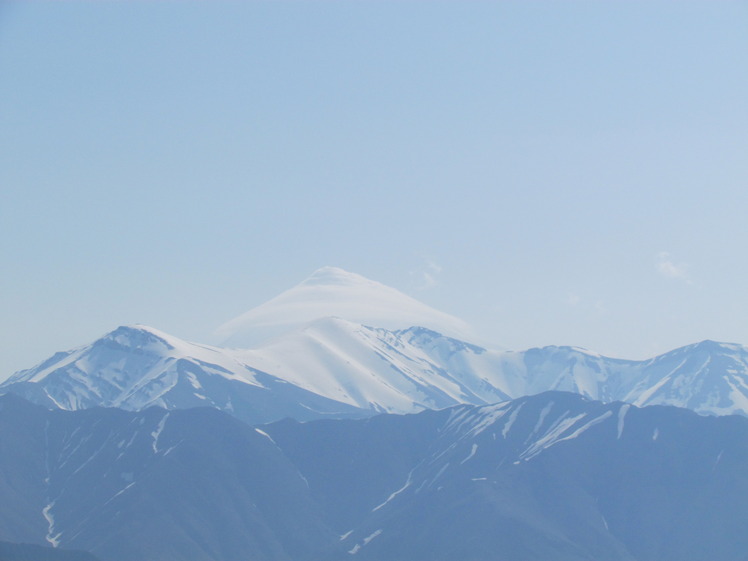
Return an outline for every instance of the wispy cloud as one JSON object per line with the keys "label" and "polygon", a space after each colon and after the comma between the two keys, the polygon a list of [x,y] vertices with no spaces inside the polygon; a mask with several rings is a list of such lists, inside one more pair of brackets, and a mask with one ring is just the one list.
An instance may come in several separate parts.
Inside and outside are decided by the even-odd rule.
{"label": "wispy cloud", "polygon": [[438,275],[442,272],[442,267],[433,261],[431,260],[426,260],[426,264],[422,269],[412,272],[413,277],[417,279],[418,285],[418,290],[426,290],[438,286],[439,282]]}
{"label": "wispy cloud", "polygon": [[671,254],[667,252],[661,252],[657,254],[656,267],[658,273],[663,276],[669,278],[683,281],[689,284],[692,284],[688,271],[688,265],[683,263],[676,263],[672,258]]}

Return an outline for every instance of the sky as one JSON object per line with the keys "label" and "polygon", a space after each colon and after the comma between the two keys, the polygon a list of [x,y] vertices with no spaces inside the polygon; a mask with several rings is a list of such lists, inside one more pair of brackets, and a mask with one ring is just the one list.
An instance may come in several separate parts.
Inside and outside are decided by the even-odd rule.
{"label": "sky", "polygon": [[640,359],[704,339],[748,344],[748,3],[715,1],[455,2],[341,1],[253,2],[10,2],[0,1],[0,377],[42,361],[55,352],[86,344],[122,324],[143,323],[191,341],[209,342],[216,327],[293,286],[324,265],[340,267],[388,285],[471,324],[487,344],[514,350],[553,344],[582,346],[610,356]]}

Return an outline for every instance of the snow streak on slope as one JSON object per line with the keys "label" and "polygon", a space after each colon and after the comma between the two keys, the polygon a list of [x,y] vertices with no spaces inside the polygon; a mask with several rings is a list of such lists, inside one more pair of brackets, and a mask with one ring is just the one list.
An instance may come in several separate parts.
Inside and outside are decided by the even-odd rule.
{"label": "snow streak on slope", "polygon": [[604,404],[570,393],[554,391],[482,407],[460,406],[450,409],[436,432],[438,436],[431,446],[428,456],[419,462],[408,474],[405,482],[371,512],[396,509],[417,495],[430,489],[438,491],[441,479],[449,480],[490,481],[493,474],[503,466],[516,465],[531,461],[553,448],[573,441],[593,429],[609,440],[616,439],[620,420],[632,406],[620,403]]}

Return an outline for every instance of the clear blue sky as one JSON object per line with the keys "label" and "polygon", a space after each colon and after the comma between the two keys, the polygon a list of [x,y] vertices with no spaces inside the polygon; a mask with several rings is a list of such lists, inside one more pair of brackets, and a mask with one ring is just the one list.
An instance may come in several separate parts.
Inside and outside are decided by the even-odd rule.
{"label": "clear blue sky", "polygon": [[321,265],[336,265],[393,286],[430,305],[471,322],[486,340],[512,350],[548,344],[575,344],[614,356],[642,358],[705,338],[748,344],[748,3],[711,1],[487,2],[397,2],[0,2],[0,379],[57,351],[86,343],[121,324],[142,322],[190,340],[207,341],[213,328],[299,282]]}

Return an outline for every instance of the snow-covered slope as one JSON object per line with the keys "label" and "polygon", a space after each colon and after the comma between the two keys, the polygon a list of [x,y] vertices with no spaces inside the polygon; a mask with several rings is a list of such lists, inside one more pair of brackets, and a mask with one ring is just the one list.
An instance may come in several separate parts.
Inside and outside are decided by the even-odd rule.
{"label": "snow-covered slope", "polygon": [[17,373],[0,386],[0,393],[10,391],[40,404],[72,410],[106,405],[137,411],[155,405],[173,409],[201,406],[217,407],[253,424],[289,417],[300,419],[367,416],[377,412],[408,413],[460,404],[483,405],[551,390],[568,391],[606,402],[619,400],[640,405],[663,404],[682,406],[703,414],[748,414],[748,349],[740,345],[705,342],[685,347],[646,361],[612,359],[573,347],[547,347],[518,352],[489,350],[418,327],[394,331],[370,327],[337,318],[323,318],[252,349],[226,349],[190,343],[146,326],[120,327],[90,345],[56,355],[36,367]]}
{"label": "snow-covered slope", "polygon": [[734,414],[748,414],[748,348],[738,344],[718,342],[708,340],[683,347],[638,364],[635,385],[619,398],[640,406],[658,404],[685,407],[699,412],[717,415]]}
{"label": "snow-covered slope", "polygon": [[[718,415],[733,414],[748,415],[748,347],[736,344],[705,341],[683,347],[644,361],[633,361],[609,358],[581,349],[569,347],[549,347],[532,349],[519,353],[504,353],[505,358],[516,354],[518,359],[512,362],[520,369],[511,379],[524,381],[524,386],[506,392],[514,398],[523,395],[532,395],[549,390],[571,391],[602,402],[623,401],[639,405],[670,405],[687,408],[702,414]],[[501,369],[506,373],[513,363],[504,360]]]}
{"label": "snow-covered slope", "polygon": [[267,302],[229,321],[217,329],[216,335],[222,346],[249,348],[272,337],[295,329],[321,318],[338,317],[352,322],[394,330],[407,328],[415,325],[427,327],[449,336],[465,339],[473,338],[470,327],[462,320],[432,308],[395,289],[357,274],[333,267],[322,267],[304,281]]}
{"label": "snow-covered slope", "polygon": [[39,404],[73,410],[102,406],[138,411],[153,406],[175,409],[204,406],[218,408],[250,423],[262,423],[288,416],[299,419],[326,417],[361,417],[364,413],[355,407],[329,399],[252,368],[225,350],[186,342],[147,326],[125,326],[112,331],[88,346],[57,354],[34,368],[16,373],[0,386],[0,392],[10,391]]}
{"label": "snow-covered slope", "polygon": [[244,362],[315,393],[359,407],[377,411],[402,413],[443,407],[461,403],[491,403],[509,398],[499,387],[512,385],[503,381],[503,375],[495,368],[500,355],[423,328],[413,328],[397,331],[369,327],[336,318],[328,318],[319,320],[253,350],[235,352]]}
{"label": "snow-covered slope", "polygon": [[[134,409],[156,404],[159,397],[178,383],[178,365],[180,360],[186,360],[203,366],[205,374],[231,375],[245,383],[259,385],[252,372],[245,369],[227,354],[216,348],[187,343],[154,328],[139,325],[130,327],[123,326],[107,334],[90,345],[55,355],[48,360],[34,368],[14,374],[7,382],[57,383],[70,390],[57,396],[50,394],[50,398],[62,409],[76,409],[99,405],[119,407],[125,404]],[[186,376],[198,396],[200,387],[195,377]]]}
{"label": "snow-covered slope", "polygon": [[0,391],[11,391],[35,402],[71,410],[107,405],[137,411],[153,405],[174,409],[198,406],[212,406],[253,422],[267,422],[287,417],[363,416],[378,412],[406,413],[465,403],[494,403],[510,396],[499,388],[521,386],[517,380],[507,380],[498,366],[502,356],[422,328],[393,331],[369,327],[335,318],[323,318],[252,350],[225,349],[189,343],[147,326],[120,327],[88,346],[58,354],[32,369],[18,372],[0,387]]}

